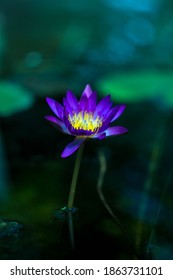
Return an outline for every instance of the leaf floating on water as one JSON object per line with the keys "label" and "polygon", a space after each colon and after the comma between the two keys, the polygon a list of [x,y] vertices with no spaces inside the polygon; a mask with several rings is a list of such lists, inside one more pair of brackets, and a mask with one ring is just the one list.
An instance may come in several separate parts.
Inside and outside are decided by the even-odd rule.
{"label": "leaf floating on water", "polygon": [[30,92],[22,87],[16,84],[9,82],[1,81],[0,84],[0,116],[7,117],[13,114],[13,113],[17,113],[21,111],[29,108],[33,104],[34,100],[34,98]]}
{"label": "leaf floating on water", "polygon": [[142,71],[134,72],[119,74],[112,74],[102,79],[98,84],[98,89],[105,94],[111,94],[112,98],[117,102],[141,102],[149,100],[154,102],[158,105],[163,105],[167,108],[173,108],[173,71]]}

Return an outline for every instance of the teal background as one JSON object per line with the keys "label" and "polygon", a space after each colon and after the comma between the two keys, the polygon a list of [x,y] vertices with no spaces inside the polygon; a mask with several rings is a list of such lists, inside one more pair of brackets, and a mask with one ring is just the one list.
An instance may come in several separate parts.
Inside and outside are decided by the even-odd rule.
{"label": "teal background", "polygon": [[[172,192],[173,174],[172,156],[173,90],[173,5],[171,0],[118,0],[75,1],[39,0],[0,0],[0,259],[173,259],[173,244],[172,240],[173,228],[173,196]],[[98,100],[110,93],[114,104],[126,104],[127,108],[115,124],[129,128],[129,134],[102,140],[90,140],[85,145],[78,182],[75,205],[78,210],[74,218],[76,251],[71,253],[67,224],[60,219],[58,209],[66,207],[76,154],[66,159],[61,159],[60,154],[73,137],[62,134],[45,121],[44,116],[51,113],[45,101],[46,95],[61,102],[68,88],[79,98],[86,84],[90,84],[93,90],[98,92]],[[106,203],[102,201],[97,187],[100,174],[100,155],[104,158],[106,169],[101,187]]]}

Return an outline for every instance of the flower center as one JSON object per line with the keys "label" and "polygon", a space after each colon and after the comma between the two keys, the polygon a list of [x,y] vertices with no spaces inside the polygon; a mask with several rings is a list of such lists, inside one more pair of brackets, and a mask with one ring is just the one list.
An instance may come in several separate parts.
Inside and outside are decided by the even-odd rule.
{"label": "flower center", "polygon": [[95,133],[102,125],[102,120],[97,116],[98,117],[94,119],[92,113],[89,113],[85,111],[85,112],[74,113],[73,116],[68,115],[68,119],[73,128],[77,130],[82,130],[89,131]]}

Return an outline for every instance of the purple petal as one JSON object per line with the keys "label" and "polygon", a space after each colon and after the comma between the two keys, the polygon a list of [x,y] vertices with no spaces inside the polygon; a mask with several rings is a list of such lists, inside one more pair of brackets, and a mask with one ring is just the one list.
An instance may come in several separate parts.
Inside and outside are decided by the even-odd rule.
{"label": "purple petal", "polygon": [[68,133],[68,131],[66,127],[63,122],[62,122],[55,117],[53,116],[45,116],[45,119],[52,123],[52,124],[56,125],[56,126],[60,131],[64,133]]}
{"label": "purple petal", "polygon": [[88,99],[88,112],[90,112],[94,113],[96,109],[97,96],[96,92],[93,92]]}
{"label": "purple petal", "polygon": [[109,111],[112,105],[112,103],[110,101],[110,95],[109,95],[105,97],[98,103],[98,104],[95,111],[94,116],[95,119],[98,115],[103,116]]}
{"label": "purple petal", "polygon": [[117,135],[122,134],[128,133],[128,129],[124,127],[120,126],[116,126],[114,127],[109,127],[109,128],[105,130],[106,136],[106,137],[109,136]]}
{"label": "purple petal", "polygon": [[63,119],[63,106],[59,103],[56,101],[52,99],[47,97],[46,100],[46,101],[51,109],[55,114],[58,118]]}
{"label": "purple petal", "polygon": [[65,110],[63,121],[66,127],[69,132],[69,134],[73,135],[73,132],[71,130],[72,126],[69,121],[68,116],[68,114]]}
{"label": "purple petal", "polygon": [[66,115],[70,115],[68,114],[72,115],[73,114],[73,110],[67,99],[65,97],[63,98],[64,112],[64,117],[66,113]]}
{"label": "purple petal", "polygon": [[75,112],[78,112],[79,107],[78,100],[77,99],[71,91],[68,91],[66,97],[66,98],[68,102],[71,106]]}
{"label": "purple petal", "polygon": [[72,135],[85,137],[93,135],[93,132],[82,129],[75,130],[75,129],[71,127],[71,129],[69,130]]}
{"label": "purple petal", "polygon": [[111,122],[114,117],[117,113],[118,109],[118,106],[117,106],[113,107],[113,108],[109,110],[109,113],[108,111],[104,119],[104,122]]}
{"label": "purple petal", "polygon": [[89,103],[88,105],[88,99],[86,95],[82,95],[79,102],[79,106],[81,111],[88,111],[88,107]]}
{"label": "purple petal", "polygon": [[75,152],[86,139],[86,137],[76,137],[74,141],[67,145],[63,152],[62,151],[61,157],[64,158],[68,157],[69,156]]}
{"label": "purple petal", "polygon": [[87,84],[82,94],[82,96],[86,96],[88,99],[92,94],[92,90],[90,86],[90,85]]}
{"label": "purple petal", "polygon": [[124,105],[120,105],[113,107],[116,108],[117,108],[117,112],[116,112],[114,117],[111,122],[112,122],[118,118],[119,118],[119,117],[124,111],[126,107],[126,105],[122,104]]}
{"label": "purple petal", "polygon": [[92,138],[98,138],[100,140],[104,139],[106,137],[106,133],[104,131],[103,133],[99,133],[92,136]]}
{"label": "purple petal", "polygon": [[99,133],[103,132],[104,131],[109,127],[111,122],[113,118],[117,112],[118,108],[116,107],[112,108],[107,114],[106,117],[103,121],[103,123],[98,132]]}

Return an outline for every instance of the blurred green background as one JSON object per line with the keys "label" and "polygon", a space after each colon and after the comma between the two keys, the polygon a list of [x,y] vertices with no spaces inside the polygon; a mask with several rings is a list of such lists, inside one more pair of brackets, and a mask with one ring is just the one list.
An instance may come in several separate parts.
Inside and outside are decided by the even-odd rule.
{"label": "blurred green background", "polygon": [[[173,181],[172,146],[173,132],[172,128],[173,116],[173,5],[172,0],[118,0],[73,1],[41,0],[0,0],[0,259],[164,259],[173,259],[173,198],[172,185]],[[75,205],[78,209],[75,220],[75,234],[76,250],[72,253],[70,248],[67,225],[57,218],[57,210],[66,205],[76,155],[61,160],[60,155],[65,146],[72,138],[57,131],[45,121],[44,115],[51,113],[45,101],[46,95],[61,102],[68,88],[79,97],[88,82],[98,93],[99,99],[110,93],[114,104],[127,103],[127,109],[116,123],[129,128],[129,134],[100,141],[91,139],[85,146],[78,183]],[[106,170],[99,193],[97,187],[100,174],[100,155],[105,159]],[[100,197],[102,193],[113,214],[111,217]]]}

